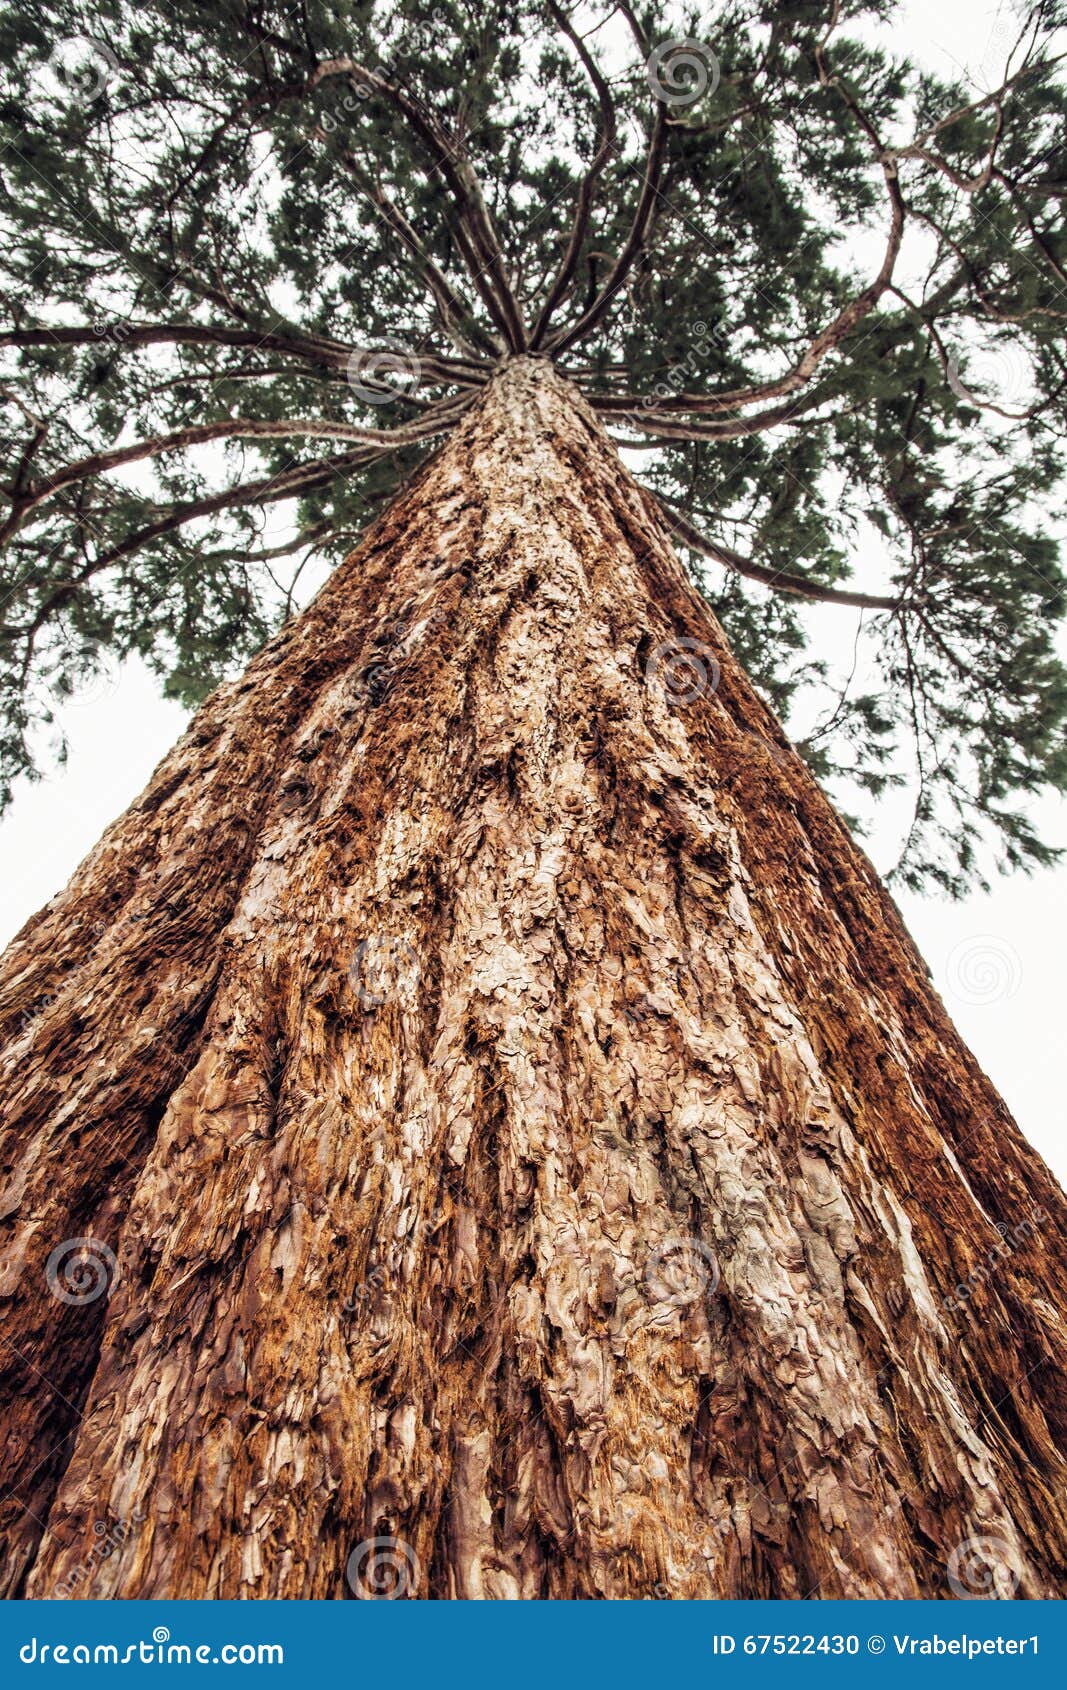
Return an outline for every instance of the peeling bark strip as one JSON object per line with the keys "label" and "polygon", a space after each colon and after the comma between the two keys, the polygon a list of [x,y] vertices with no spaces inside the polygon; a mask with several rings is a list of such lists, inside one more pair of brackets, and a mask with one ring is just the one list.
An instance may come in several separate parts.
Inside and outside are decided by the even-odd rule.
{"label": "peeling bark strip", "polygon": [[539,358],[514,359],[307,611],[204,708],[143,795],[7,953],[0,984],[3,1025],[5,1580],[9,1593],[108,1597],[1050,1596],[1067,1590],[1064,1199],[951,1028],[889,898],[734,662],[638,489],[579,397]]}

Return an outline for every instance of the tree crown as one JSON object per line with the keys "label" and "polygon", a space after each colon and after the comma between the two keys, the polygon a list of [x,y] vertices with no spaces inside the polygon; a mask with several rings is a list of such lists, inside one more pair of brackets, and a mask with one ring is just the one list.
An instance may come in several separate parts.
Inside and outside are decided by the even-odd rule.
{"label": "tree crown", "polygon": [[[1054,650],[1065,585],[1044,505],[1062,477],[1067,245],[1058,215],[1067,177],[1055,5],[1011,13],[1000,69],[987,88],[935,79],[880,45],[891,3],[736,0],[701,8],[564,0],[341,0],[290,7],[279,0],[22,0],[0,14],[3,39],[0,306],[6,434],[0,640],[3,793],[33,759],[55,704],[107,658],[139,651],[192,704],[291,612],[317,565],[334,563],[510,354],[550,356],[581,387],[638,470],[752,676],[784,713],[825,669],[804,618],[812,600],[858,617],[879,658],[866,685],[853,681],[799,747],[819,775],[872,797],[905,784],[914,804],[898,874],[958,891],[980,872],[985,841],[1011,866],[1050,860],[1019,804],[1042,786],[1067,784],[1065,675]],[[885,579],[865,591],[848,583],[857,546],[873,530],[885,551]]]}

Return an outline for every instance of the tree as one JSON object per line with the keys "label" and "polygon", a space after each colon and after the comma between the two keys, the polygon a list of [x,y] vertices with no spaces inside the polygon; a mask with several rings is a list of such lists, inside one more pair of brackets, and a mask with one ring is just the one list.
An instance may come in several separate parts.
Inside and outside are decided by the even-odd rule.
{"label": "tree", "polygon": [[[0,980],[7,1274],[5,1588],[34,1595],[1056,1595],[1067,1567],[1064,1199],[953,1031],[888,897],[813,778],[843,772],[877,798],[911,741],[917,799],[901,874],[960,886],[993,828],[1009,864],[1048,857],[1012,804],[1062,773],[1063,678],[1051,642],[1063,584],[1037,514],[1061,467],[1061,91],[1044,8],[1025,19],[992,92],[941,87],[863,39],[883,8],[725,7],[712,18],[536,7],[324,8],[195,5],[21,9],[3,204],[22,241],[10,278],[11,403],[25,423],[8,482],[10,770],[28,766],[31,711],[106,655],[141,650],[192,700],[279,626],[243,675],[216,688],[144,794],[9,950]],[[795,605],[816,597],[873,618],[884,648],[884,690],[840,699],[829,731],[796,753],[752,681],[783,709],[814,667]],[[845,583],[861,512],[898,556],[878,590]],[[1027,358],[1025,403],[981,390],[981,334]],[[864,277],[837,261],[835,218],[879,233]],[[305,609],[279,569],[314,557],[342,561]],[[260,468],[228,471],[200,447],[239,440]]]}

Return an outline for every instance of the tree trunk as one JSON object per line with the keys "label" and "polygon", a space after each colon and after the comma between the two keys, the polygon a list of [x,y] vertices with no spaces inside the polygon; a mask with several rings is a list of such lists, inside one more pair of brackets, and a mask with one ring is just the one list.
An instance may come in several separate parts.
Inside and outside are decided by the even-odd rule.
{"label": "tree trunk", "polygon": [[8,1593],[105,1597],[1052,1596],[1067,1589],[1065,1200],[952,1029],[891,901],[731,656],[635,485],[580,398],[543,360],[515,359],[302,615],[208,703],[137,802],[9,950],[0,982],[3,1030],[5,1563]]}

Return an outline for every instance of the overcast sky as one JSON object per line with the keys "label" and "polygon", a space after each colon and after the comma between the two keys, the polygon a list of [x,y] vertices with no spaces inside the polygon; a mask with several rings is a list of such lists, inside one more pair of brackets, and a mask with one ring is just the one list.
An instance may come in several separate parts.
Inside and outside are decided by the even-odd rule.
{"label": "overcast sky", "polygon": [[[975,895],[955,904],[903,894],[897,900],[958,1028],[1014,1112],[1024,1132],[1067,1183],[1067,1145],[1063,1047],[1065,1039],[1062,975],[1067,933],[1067,868],[1001,879],[987,895]],[[160,699],[158,685],[138,661],[132,661],[110,679],[97,683],[65,710],[63,721],[70,740],[69,763],[37,786],[22,785],[0,831],[0,943],[6,942],[28,916],[57,892],[106,825],[142,790],[154,767],[183,729],[184,712]],[[945,74],[966,69],[983,90],[996,85],[1017,19],[1013,4],[987,5],[971,0],[906,0],[893,31],[893,44]],[[1067,847],[1067,806],[1051,799],[1033,809],[1044,839]],[[897,819],[889,810],[867,844],[878,867],[885,870],[893,859]],[[817,614],[817,636],[832,646],[852,637],[837,608],[823,607]]]}

